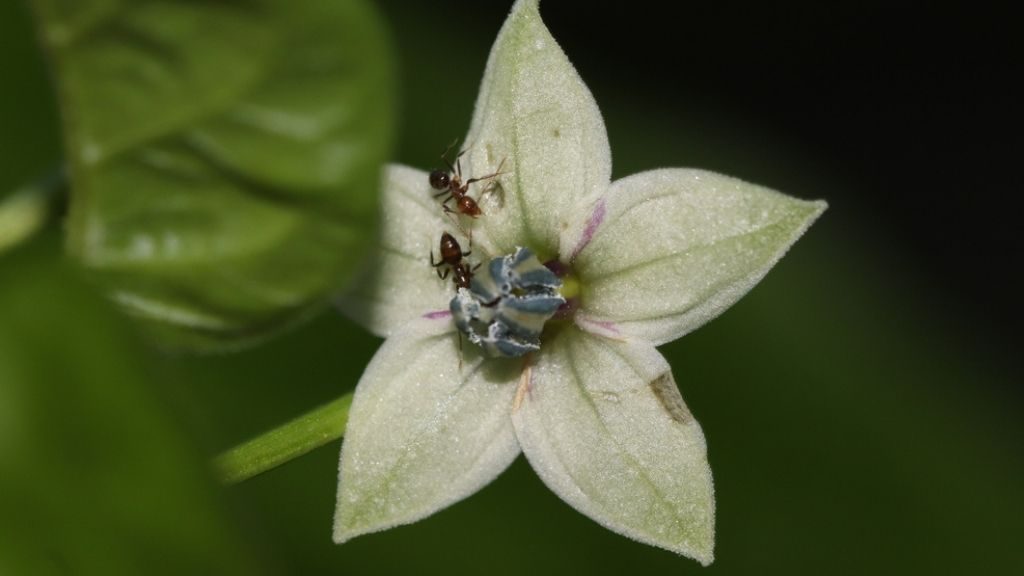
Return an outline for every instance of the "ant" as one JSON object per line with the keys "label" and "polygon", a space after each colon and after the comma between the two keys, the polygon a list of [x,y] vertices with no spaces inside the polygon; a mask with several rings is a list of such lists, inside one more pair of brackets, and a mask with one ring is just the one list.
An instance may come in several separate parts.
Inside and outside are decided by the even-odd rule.
{"label": "ant", "polygon": [[[469,288],[474,273],[482,264],[478,264],[471,268],[464,258],[470,255],[472,251],[463,252],[459,243],[450,233],[444,232],[441,238],[439,247],[441,255],[441,260],[435,263],[433,251],[431,251],[430,263],[436,270],[439,278],[446,279],[451,272],[454,283],[457,288]],[[442,275],[441,266],[447,266],[443,273]]]}
{"label": "ant", "polygon": [[[443,232],[439,245],[441,256],[440,262],[435,262],[432,249],[430,257],[431,266],[435,268],[439,278],[445,280],[451,272],[456,288],[469,288],[475,271],[480,268],[481,264],[471,267],[465,259],[472,251],[463,252],[461,246],[455,238],[447,232]],[[462,333],[458,331],[459,369],[462,370]],[[447,266],[442,274],[441,266]]]}
{"label": "ant", "polygon": [[[441,158],[447,166],[448,170],[433,170],[429,176],[429,182],[432,188],[441,192],[433,196],[437,198],[447,196],[442,202],[442,206],[446,214],[460,213],[475,218],[483,214],[476,200],[468,196],[469,185],[476,182],[491,179],[501,174],[501,168],[504,163],[503,159],[497,171],[489,175],[462,181],[460,157],[467,151],[463,149],[455,158],[456,162],[454,166],[445,158],[454,145],[454,141],[445,151]],[[456,209],[452,209],[447,204],[454,199],[456,204]]]}

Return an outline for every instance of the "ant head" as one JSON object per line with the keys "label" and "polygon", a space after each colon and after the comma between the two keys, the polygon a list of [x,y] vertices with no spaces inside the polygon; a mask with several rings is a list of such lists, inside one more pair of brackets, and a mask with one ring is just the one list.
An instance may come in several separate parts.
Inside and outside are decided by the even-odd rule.
{"label": "ant head", "polygon": [[430,173],[429,180],[431,187],[438,190],[443,190],[448,188],[451,181],[451,177],[449,172],[444,170],[435,170]]}

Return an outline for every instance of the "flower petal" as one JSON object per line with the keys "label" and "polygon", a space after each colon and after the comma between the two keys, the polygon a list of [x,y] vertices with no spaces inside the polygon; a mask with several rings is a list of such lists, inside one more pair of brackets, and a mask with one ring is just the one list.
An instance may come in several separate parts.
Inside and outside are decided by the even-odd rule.
{"label": "flower petal", "polygon": [[511,418],[524,453],[543,481],[568,504],[617,533],[694,558],[706,566],[713,560],[714,506],[712,481],[703,433],[683,402],[664,358],[649,344],[639,341],[613,341],[570,327],[545,346],[535,367],[522,379]]}
{"label": "flower petal", "polygon": [[483,362],[469,351],[462,363],[450,317],[434,314],[406,325],[382,345],[359,382],[352,405],[341,454],[338,497],[334,528],[334,542],[341,543],[353,537],[420,520],[479,490],[504,470],[520,452],[508,415],[522,362]]}
{"label": "flower petal", "polygon": [[469,133],[464,144],[467,150],[463,160],[464,176],[477,177],[496,172],[503,161],[500,185],[491,193],[481,194],[480,202],[484,215],[475,222],[482,230],[480,242],[494,254],[513,252],[516,246],[529,245],[544,258],[557,256],[560,232],[574,209],[603,193],[610,182],[611,157],[604,123],[592,95],[541,20],[536,0],[519,0],[513,7],[491,50]]}
{"label": "flower petal", "polygon": [[448,309],[448,303],[455,292],[451,280],[442,280],[433,273],[430,263],[431,250],[440,261],[439,244],[442,231],[458,232],[451,220],[445,218],[430,186],[427,172],[392,164],[384,170],[381,198],[382,220],[374,256],[352,290],[338,299],[338,306],[347,315],[377,335],[386,337],[406,323],[427,311]]}
{"label": "flower petal", "polygon": [[659,344],[674,340],[715,317],[753,287],[826,208],[824,201],[803,201],[740,180],[705,171],[685,169],[662,169],[639,174],[614,182],[608,193],[596,203],[592,216],[578,226],[574,264],[586,289],[576,320],[586,330],[612,337],[635,336]]}

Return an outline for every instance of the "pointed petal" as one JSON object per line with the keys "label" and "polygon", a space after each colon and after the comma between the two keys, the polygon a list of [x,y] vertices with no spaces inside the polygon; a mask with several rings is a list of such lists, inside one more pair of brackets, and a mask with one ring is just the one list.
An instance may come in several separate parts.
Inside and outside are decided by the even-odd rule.
{"label": "pointed petal", "polygon": [[449,317],[420,318],[399,330],[382,345],[359,382],[351,409],[341,454],[338,497],[334,528],[334,542],[341,543],[353,537],[420,520],[481,489],[505,469],[520,451],[508,416],[522,362],[482,362],[469,351],[460,367],[457,339]]}
{"label": "pointed petal", "polygon": [[386,337],[412,319],[432,310],[446,310],[454,292],[452,281],[439,279],[429,263],[432,249],[436,258],[440,258],[438,245],[443,231],[458,232],[452,222],[445,217],[433,195],[426,172],[399,165],[385,167],[381,197],[382,220],[375,252],[362,276],[354,285],[353,289],[338,300],[338,307],[347,315],[377,335]]}
{"label": "pointed petal", "polygon": [[567,503],[609,529],[642,542],[658,546],[709,564],[713,557],[714,523],[713,487],[703,432],[682,401],[666,361],[651,345],[637,341],[613,341],[569,327],[544,348],[530,375],[523,377],[513,410],[513,421],[523,452],[544,482]]}
{"label": "pointed petal", "polygon": [[575,265],[586,291],[576,322],[587,330],[612,337],[638,337],[659,344],[674,340],[720,314],[754,286],[827,207],[824,201],[803,201],[740,180],[705,171],[685,169],[664,169],[646,172],[616,181],[576,232]]}
{"label": "pointed petal", "polygon": [[495,172],[503,161],[499,187],[479,197],[484,215],[474,223],[482,232],[479,242],[494,254],[513,252],[516,246],[530,245],[545,258],[557,256],[561,229],[570,222],[573,211],[605,192],[610,180],[611,159],[605,126],[593,97],[540,18],[536,0],[520,0],[514,6],[491,51],[475,109],[470,131],[464,144],[467,150],[463,160],[464,175],[479,177]]}

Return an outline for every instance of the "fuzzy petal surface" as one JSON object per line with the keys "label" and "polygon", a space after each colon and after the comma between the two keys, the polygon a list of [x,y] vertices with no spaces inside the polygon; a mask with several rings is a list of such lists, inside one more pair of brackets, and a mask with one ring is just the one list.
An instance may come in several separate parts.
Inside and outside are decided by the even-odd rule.
{"label": "fuzzy petal surface", "polygon": [[524,454],[543,481],[567,503],[609,529],[639,541],[658,546],[695,559],[707,566],[713,559],[714,525],[714,494],[703,432],[681,399],[667,362],[651,344],[638,341],[614,341],[569,326],[543,349],[535,365],[524,375],[517,392],[512,419]]}
{"label": "fuzzy petal surface", "polygon": [[502,169],[493,192],[480,195],[480,205],[485,214],[474,223],[482,233],[478,241],[493,254],[512,253],[517,246],[530,245],[544,259],[558,254],[561,230],[568,225],[574,211],[604,193],[610,181],[611,157],[604,123],[593,97],[540,18],[537,0],[517,1],[492,47],[465,146],[464,176],[480,177]]}
{"label": "fuzzy petal surface", "polygon": [[638,174],[614,182],[577,229],[573,252],[574,264],[586,288],[576,322],[587,330],[613,338],[639,337],[657,345],[674,340],[713,319],[750,290],[771,268],[827,207],[823,201],[803,201],[741,180],[697,169],[661,169]]}
{"label": "fuzzy petal surface", "polygon": [[451,279],[441,280],[433,271],[429,262],[432,250],[436,260],[440,261],[439,242],[442,231],[459,232],[452,221],[444,217],[439,201],[432,197],[436,192],[430,188],[427,172],[399,165],[385,167],[381,195],[381,222],[378,242],[373,250],[376,255],[352,289],[338,300],[338,307],[347,315],[376,335],[386,337],[411,320],[428,311],[448,309],[448,302],[455,293]]}
{"label": "fuzzy petal surface", "polygon": [[433,315],[415,320],[399,330],[381,346],[358,383],[341,452],[338,495],[334,527],[334,542],[341,543],[353,537],[420,520],[477,491],[501,473],[520,452],[508,414],[522,362],[481,362],[479,355],[467,351],[462,362],[450,316]]}

